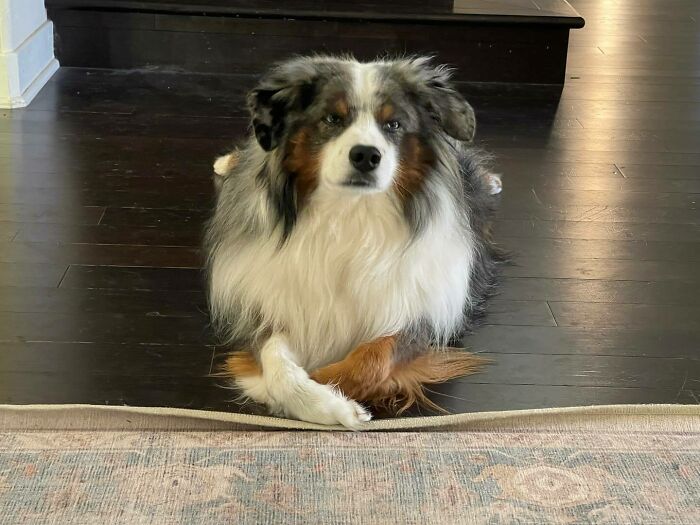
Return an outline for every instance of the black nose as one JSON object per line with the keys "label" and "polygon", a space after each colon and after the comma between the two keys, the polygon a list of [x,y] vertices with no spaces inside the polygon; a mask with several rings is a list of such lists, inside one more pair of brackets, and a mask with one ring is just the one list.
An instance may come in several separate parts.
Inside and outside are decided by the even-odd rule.
{"label": "black nose", "polygon": [[372,146],[358,145],[350,149],[349,157],[351,164],[359,171],[365,173],[375,169],[379,164],[381,160],[381,154],[378,149]]}

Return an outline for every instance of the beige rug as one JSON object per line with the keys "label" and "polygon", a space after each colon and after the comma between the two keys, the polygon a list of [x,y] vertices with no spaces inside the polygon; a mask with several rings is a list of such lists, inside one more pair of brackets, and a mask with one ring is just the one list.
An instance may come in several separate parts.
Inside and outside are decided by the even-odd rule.
{"label": "beige rug", "polygon": [[377,421],[368,424],[366,433],[318,432],[318,427],[300,422],[265,417],[172,409],[81,406],[0,406],[0,523],[40,524],[241,523],[333,523],[389,524],[398,523],[700,523],[700,407],[675,405],[607,406],[472,414]]}

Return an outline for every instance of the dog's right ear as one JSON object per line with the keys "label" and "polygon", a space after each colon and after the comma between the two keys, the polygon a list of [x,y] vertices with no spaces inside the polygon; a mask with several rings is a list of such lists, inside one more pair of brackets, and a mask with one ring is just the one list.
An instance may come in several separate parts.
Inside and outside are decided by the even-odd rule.
{"label": "dog's right ear", "polygon": [[312,103],[316,93],[316,73],[313,65],[299,61],[294,61],[279,66],[266,75],[260,82],[248,95],[247,99],[248,107],[251,113],[253,129],[258,142],[264,150],[271,151],[278,146],[294,115],[304,111]]}
{"label": "dog's right ear", "polygon": [[451,70],[446,66],[436,66],[431,63],[431,57],[420,56],[397,61],[396,65],[403,76],[406,88],[429,110],[432,116],[447,134],[460,141],[469,142],[473,140],[476,129],[476,122],[474,110],[460,94],[451,83]]}

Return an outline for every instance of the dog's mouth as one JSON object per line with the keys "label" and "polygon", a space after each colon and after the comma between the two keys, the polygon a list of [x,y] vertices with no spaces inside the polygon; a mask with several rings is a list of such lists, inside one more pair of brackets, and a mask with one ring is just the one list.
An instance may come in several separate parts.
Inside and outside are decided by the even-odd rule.
{"label": "dog's mouth", "polygon": [[354,172],[349,176],[345,180],[342,184],[343,186],[361,189],[373,189],[377,188],[377,182],[376,178],[373,174],[360,172]]}

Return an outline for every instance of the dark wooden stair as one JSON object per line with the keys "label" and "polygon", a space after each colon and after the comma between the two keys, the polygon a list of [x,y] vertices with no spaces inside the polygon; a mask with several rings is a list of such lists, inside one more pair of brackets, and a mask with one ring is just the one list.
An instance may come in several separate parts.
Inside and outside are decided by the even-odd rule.
{"label": "dark wooden stair", "polygon": [[260,72],[273,62],[295,54],[315,52],[349,52],[366,59],[389,53],[429,53],[457,67],[459,80],[476,81],[563,84],[567,53],[569,30],[582,27],[585,22],[565,0],[441,0],[359,1],[187,0],[46,0],[49,16],[55,23],[56,55],[63,66],[122,68],[165,67],[194,72],[251,74]]}

